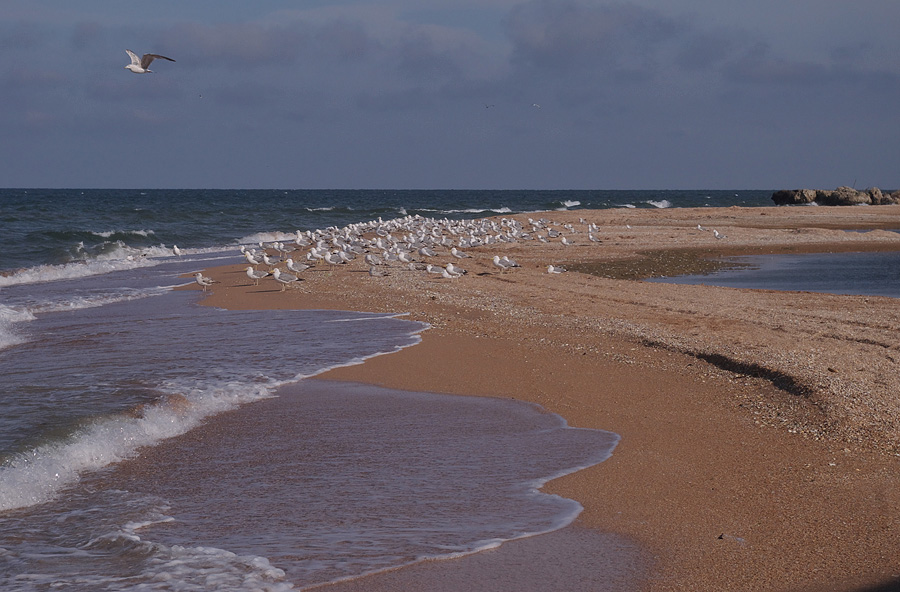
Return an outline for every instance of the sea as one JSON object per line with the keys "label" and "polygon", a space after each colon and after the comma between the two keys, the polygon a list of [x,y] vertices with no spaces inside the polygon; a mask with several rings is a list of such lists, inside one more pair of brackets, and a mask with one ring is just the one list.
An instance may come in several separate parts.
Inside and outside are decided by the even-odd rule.
{"label": "sea", "polygon": [[743,289],[763,289],[783,291],[799,291],[862,296],[880,296],[900,298],[900,252],[862,252],[760,255],[740,256],[727,258],[726,263],[732,263],[712,273],[647,279],[652,282],[707,285]]}
{"label": "sea", "polygon": [[412,215],[458,219],[549,210],[754,206],[771,205],[769,191],[118,190],[0,189],[0,590],[300,590],[432,558],[457,557],[566,526],[580,513],[579,503],[538,491],[546,480],[604,461],[612,454],[619,437],[611,432],[570,428],[562,418],[532,405],[507,400],[403,392],[315,379],[322,372],[416,345],[427,326],[396,315],[345,311],[230,311],[198,305],[201,291],[173,289],[189,282],[190,274],[212,266],[241,262],[239,246],[294,238],[295,232]]}

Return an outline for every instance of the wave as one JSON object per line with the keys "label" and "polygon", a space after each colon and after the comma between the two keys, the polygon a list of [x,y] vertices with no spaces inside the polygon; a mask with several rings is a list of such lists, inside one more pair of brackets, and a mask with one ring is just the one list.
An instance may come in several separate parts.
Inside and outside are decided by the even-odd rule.
{"label": "wave", "polygon": [[152,230],[114,230],[110,231],[105,231],[101,232],[93,231],[87,231],[87,233],[101,238],[108,239],[114,237],[121,237],[136,236],[149,237],[156,233]]}
{"label": "wave", "polygon": [[666,199],[657,201],[653,200],[648,200],[643,203],[646,203],[660,209],[663,209],[672,207],[672,203]]}
{"label": "wave", "polygon": [[428,211],[446,214],[481,214],[490,212],[493,213],[502,214],[513,213],[513,210],[507,207],[501,207],[497,208],[477,208],[455,209],[423,209],[419,211]]}
{"label": "wave", "polygon": [[35,320],[37,314],[72,311],[82,309],[99,307],[114,303],[150,297],[168,292],[172,288],[163,286],[153,288],[145,289],[139,289],[127,288],[117,291],[90,296],[69,296],[56,300],[33,303],[22,306],[10,306],[0,304],[0,350],[16,345],[27,342],[27,338],[14,329],[17,324]]}
{"label": "wave", "polygon": [[[161,245],[139,249],[120,244],[115,247],[87,259],[80,259],[60,264],[45,264],[8,272],[0,272],[0,287],[68,280],[100,275],[140,268],[152,267],[169,262],[177,258],[172,249]],[[205,248],[181,249],[183,256],[202,256],[230,251],[233,247],[216,246]]]}
{"label": "wave", "polygon": [[288,233],[280,231],[270,231],[266,232],[257,232],[240,238],[235,242],[242,245],[255,245],[261,242],[266,243],[270,243],[278,241],[283,242],[293,242],[296,238],[296,233]]}
{"label": "wave", "polygon": [[26,342],[28,340],[13,329],[14,325],[18,323],[31,321],[35,319],[35,315],[28,310],[18,309],[0,304],[0,350]]}
{"label": "wave", "polygon": [[105,256],[101,258],[89,261],[81,261],[57,265],[49,264],[19,270],[7,275],[0,275],[0,286],[11,286],[73,279],[105,274],[141,267],[146,267],[157,265],[160,261],[143,257],[135,257],[130,254],[122,257]]}
{"label": "wave", "polygon": [[134,456],[138,449],[184,433],[209,416],[235,408],[241,404],[272,396],[273,390],[270,385],[224,384],[216,387],[196,386],[186,388],[170,385],[170,392],[157,403],[136,408],[126,413],[99,418],[79,430],[67,440],[45,444],[25,453],[19,453],[6,460],[0,468],[0,511],[30,506],[52,499],[59,490],[77,481],[80,473],[96,470]]}
{"label": "wave", "polygon": [[[41,444],[27,451],[14,454],[0,462],[0,512],[30,506],[52,500],[60,490],[77,482],[81,474],[96,471],[114,463],[136,456],[139,449],[185,433],[209,417],[235,409],[245,404],[275,396],[277,388],[327,371],[334,368],[359,364],[372,357],[395,352],[420,342],[419,333],[428,327],[422,323],[416,323],[405,343],[391,345],[381,350],[314,366],[303,372],[275,379],[258,372],[250,372],[198,383],[190,379],[174,379],[165,381],[155,387],[160,394],[155,402],[136,406],[126,411],[97,416],[65,438]],[[359,314],[346,320],[376,320],[396,316]]]}

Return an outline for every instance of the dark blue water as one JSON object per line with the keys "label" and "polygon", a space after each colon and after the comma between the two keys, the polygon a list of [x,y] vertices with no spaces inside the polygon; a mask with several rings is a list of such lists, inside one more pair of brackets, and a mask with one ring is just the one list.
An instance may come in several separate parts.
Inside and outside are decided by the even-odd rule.
{"label": "dark blue water", "polygon": [[735,288],[817,292],[834,294],[900,297],[900,252],[859,252],[855,253],[819,253],[813,254],[748,256],[728,258],[741,266],[705,275],[689,275],[670,278],[656,278],[648,281],[691,284],[701,284]]}
{"label": "dark blue water", "polygon": [[382,218],[387,219],[416,214],[436,218],[464,219],[498,214],[567,209],[698,207],[771,206],[771,191],[452,191],[318,190],[80,190],[0,189],[0,270],[125,256],[163,255],[173,244],[192,249],[204,249],[260,240],[273,240],[277,234],[343,225]]}

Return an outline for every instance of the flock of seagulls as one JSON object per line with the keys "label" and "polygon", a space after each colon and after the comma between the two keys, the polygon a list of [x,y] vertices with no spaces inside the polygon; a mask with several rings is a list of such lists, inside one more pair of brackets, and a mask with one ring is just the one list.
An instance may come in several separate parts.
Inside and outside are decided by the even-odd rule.
{"label": "flock of seagulls", "polygon": [[[356,262],[353,267],[367,269],[370,277],[384,277],[398,271],[422,272],[436,279],[457,280],[469,272],[462,266],[467,262],[478,261],[504,275],[521,266],[507,255],[488,253],[532,241],[536,243],[556,243],[567,249],[573,245],[603,242],[595,235],[599,230],[597,225],[580,219],[579,224],[555,222],[544,218],[522,221],[512,218],[465,220],[436,219],[415,215],[385,221],[381,219],[346,226],[304,231],[297,230],[291,240],[258,243],[254,246],[240,245],[240,252],[246,262],[245,273],[255,286],[268,277],[279,283],[281,292],[298,285],[306,271],[317,266],[327,267],[331,272],[340,267]],[[205,290],[214,282],[198,272],[194,279]],[[554,275],[566,272],[564,267],[550,263],[545,273]],[[716,239],[725,239],[726,235],[711,230]],[[173,253],[180,256],[182,251],[173,245]],[[708,231],[699,224],[697,230]]]}
{"label": "flock of seagulls", "polygon": [[[507,255],[485,255],[468,251],[483,248],[497,249],[528,241],[548,242],[555,241],[563,245],[576,243],[574,226],[560,224],[544,219],[537,220],[529,218],[526,224],[510,218],[473,220],[457,220],[426,218],[416,215],[387,221],[380,219],[369,222],[309,231],[296,231],[292,241],[259,242],[253,248],[242,244],[240,251],[246,262],[245,273],[255,286],[267,278],[280,282],[283,291],[300,282],[305,271],[318,266],[327,266],[330,271],[361,260],[371,277],[384,277],[397,270],[423,272],[435,278],[454,280],[464,277],[468,273],[463,264],[483,258],[502,274],[521,266]],[[562,267],[550,265],[546,272],[553,274],[565,271]],[[590,235],[597,226],[590,225],[587,231]],[[205,290],[208,285],[198,278]]]}

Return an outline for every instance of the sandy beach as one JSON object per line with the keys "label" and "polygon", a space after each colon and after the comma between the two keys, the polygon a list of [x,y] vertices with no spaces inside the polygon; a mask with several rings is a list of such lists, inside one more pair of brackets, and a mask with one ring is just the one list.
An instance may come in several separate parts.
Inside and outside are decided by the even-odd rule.
{"label": "sandy beach", "polygon": [[[611,430],[622,438],[610,460],[548,484],[545,490],[578,500],[586,509],[570,528],[459,560],[426,563],[326,588],[330,590],[522,590],[511,574],[524,575],[535,590],[607,589],[589,578],[609,562],[558,552],[589,532],[640,549],[643,559],[625,568],[643,590],[853,590],[900,580],[900,529],[895,525],[900,494],[900,307],[893,298],[750,290],[643,282],[639,278],[705,270],[717,256],[738,254],[900,250],[900,207],[877,206],[573,211],[530,215],[574,227],[572,246],[534,241],[477,247],[459,265],[469,272],[459,279],[445,279],[395,263],[375,278],[360,259],[333,269],[323,264],[304,272],[296,286],[283,291],[271,278],[254,285],[238,265],[206,270],[217,282],[203,303],[228,308],[338,309],[400,313],[432,325],[419,345],[319,377],[421,391],[514,398],[537,403],[576,426]],[[490,262],[495,253],[515,258],[521,266],[503,273]],[[428,261],[445,265],[452,258],[444,251]],[[584,232],[585,223],[596,223],[595,243]],[[564,274],[547,274],[549,263],[570,269]]]}

